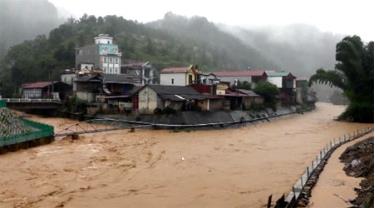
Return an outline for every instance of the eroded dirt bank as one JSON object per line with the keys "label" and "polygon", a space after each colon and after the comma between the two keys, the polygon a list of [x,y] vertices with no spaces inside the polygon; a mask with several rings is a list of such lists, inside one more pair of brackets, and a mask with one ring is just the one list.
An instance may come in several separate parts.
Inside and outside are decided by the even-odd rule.
{"label": "eroded dirt bank", "polygon": [[[328,104],[318,104],[317,110],[303,115],[294,115],[270,122],[236,129],[184,132],[141,130],[131,133],[126,130],[84,135],[77,141],[60,140],[48,145],[6,154],[0,156],[0,207],[260,207],[264,206],[269,195],[279,196],[283,193],[289,192],[291,187],[318,152],[328,141],[343,134],[373,124],[357,124],[332,121],[345,109],[341,106],[335,106]],[[76,121],[56,118],[37,118],[35,119],[54,125],[57,131],[61,130],[62,126]]]}

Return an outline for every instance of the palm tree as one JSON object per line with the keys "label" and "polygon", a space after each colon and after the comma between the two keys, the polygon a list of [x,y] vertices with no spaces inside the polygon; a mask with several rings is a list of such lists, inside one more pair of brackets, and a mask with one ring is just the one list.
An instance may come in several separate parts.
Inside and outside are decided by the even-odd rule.
{"label": "palm tree", "polygon": [[373,116],[374,112],[373,108],[374,90],[374,45],[373,40],[366,45],[363,44],[360,37],[356,36],[348,36],[336,45],[336,58],[337,62],[335,70],[330,70],[318,69],[315,74],[310,77],[310,85],[316,82],[330,85],[331,87],[335,86],[343,90],[345,96],[349,99],[350,103],[345,112],[338,119],[362,122],[373,122]]}

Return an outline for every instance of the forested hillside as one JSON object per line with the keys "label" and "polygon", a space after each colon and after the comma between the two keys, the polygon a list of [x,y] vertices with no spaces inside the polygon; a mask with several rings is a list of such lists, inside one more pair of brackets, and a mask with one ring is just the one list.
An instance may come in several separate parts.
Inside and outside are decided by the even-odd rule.
{"label": "forested hillside", "polygon": [[[182,18],[166,15],[165,19],[158,22],[161,27],[152,24],[146,25],[115,16],[98,17],[85,15],[78,20],[70,19],[49,33],[49,37],[42,35],[11,48],[0,65],[0,93],[4,96],[11,96],[17,94],[17,88],[21,83],[40,80],[57,79],[62,70],[73,67],[75,48],[81,46],[93,43],[93,37],[101,33],[106,33],[112,35],[123,53],[123,58],[129,60],[146,60],[151,62],[159,69],[166,66],[172,66],[196,64],[206,70],[225,68],[245,68],[249,67],[274,68],[273,64],[254,50],[243,44],[239,40],[228,34],[219,30],[214,24],[210,23],[204,18],[183,19],[190,23],[186,26],[175,21],[175,31],[165,28],[168,26],[173,27],[174,21]],[[186,32],[190,31],[190,35],[177,34],[178,29]]]}
{"label": "forested hillside", "polygon": [[[147,24],[147,26],[167,32],[177,38],[188,41],[191,49],[198,52],[197,58],[201,59],[201,62],[209,66],[218,66],[227,69],[237,69],[258,68],[276,69],[277,67],[266,55],[262,55],[255,49],[252,46],[244,44],[241,40],[219,29],[214,23],[210,22],[204,17],[197,16],[189,18],[171,13],[171,12],[165,14],[164,19],[153,22]],[[189,54],[182,53],[180,58],[189,59]]]}

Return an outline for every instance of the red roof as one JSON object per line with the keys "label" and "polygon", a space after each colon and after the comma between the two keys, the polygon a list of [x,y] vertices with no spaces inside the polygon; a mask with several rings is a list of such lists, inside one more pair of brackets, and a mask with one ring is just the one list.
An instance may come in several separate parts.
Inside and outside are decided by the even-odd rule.
{"label": "red roof", "polygon": [[171,67],[169,68],[165,68],[161,70],[161,73],[185,73],[191,68],[187,67]]}
{"label": "red roof", "polygon": [[254,69],[250,70],[231,70],[219,71],[213,72],[216,76],[221,77],[249,77],[258,76],[262,76],[265,74],[265,70],[257,69]]}
{"label": "red roof", "polygon": [[56,81],[43,81],[39,82],[29,83],[22,84],[22,88],[25,89],[41,88],[47,87],[48,86],[52,84],[50,83],[56,83]]}

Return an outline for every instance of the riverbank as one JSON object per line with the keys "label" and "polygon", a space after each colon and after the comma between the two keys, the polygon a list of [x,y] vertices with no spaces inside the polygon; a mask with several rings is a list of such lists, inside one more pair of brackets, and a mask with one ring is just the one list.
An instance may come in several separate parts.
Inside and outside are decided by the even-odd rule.
{"label": "riverbank", "polygon": [[332,207],[351,207],[351,200],[356,197],[356,193],[355,188],[359,187],[359,184],[361,180],[360,178],[355,178],[347,175],[343,169],[347,165],[341,162],[340,157],[345,154],[344,152],[352,146],[358,143],[368,140],[369,137],[374,135],[366,135],[361,138],[348,143],[343,145],[337,149],[333,153],[328,161],[328,162],[320,176],[318,182],[312,191],[312,196],[310,199],[310,203],[307,207],[311,208]]}
{"label": "riverbank", "polygon": [[374,139],[375,138],[371,137],[367,139],[360,142],[358,142],[354,145],[347,148],[344,153],[340,156],[340,160],[345,164],[344,170],[348,176],[354,177],[362,179],[359,185],[361,187],[354,189],[358,196],[350,202],[357,206],[362,207],[369,208],[373,207],[374,199],[374,144]]}
{"label": "riverbank", "polygon": [[[270,194],[277,196],[290,191],[291,186],[300,176],[305,167],[310,164],[312,159],[327,142],[334,138],[361,128],[372,126],[372,124],[346,123],[333,120],[344,110],[344,106],[336,106],[318,102],[316,110],[303,115],[295,114],[266,123],[259,123],[238,128],[219,129],[206,131],[175,132],[167,130],[136,130],[132,133],[127,130],[82,135],[79,140],[60,140],[48,145],[3,155],[0,158],[0,207],[94,207],[149,207],[153,206],[170,207],[264,207]],[[78,122],[70,119],[31,117],[33,119],[53,125],[56,131],[61,131],[67,125]]]}

